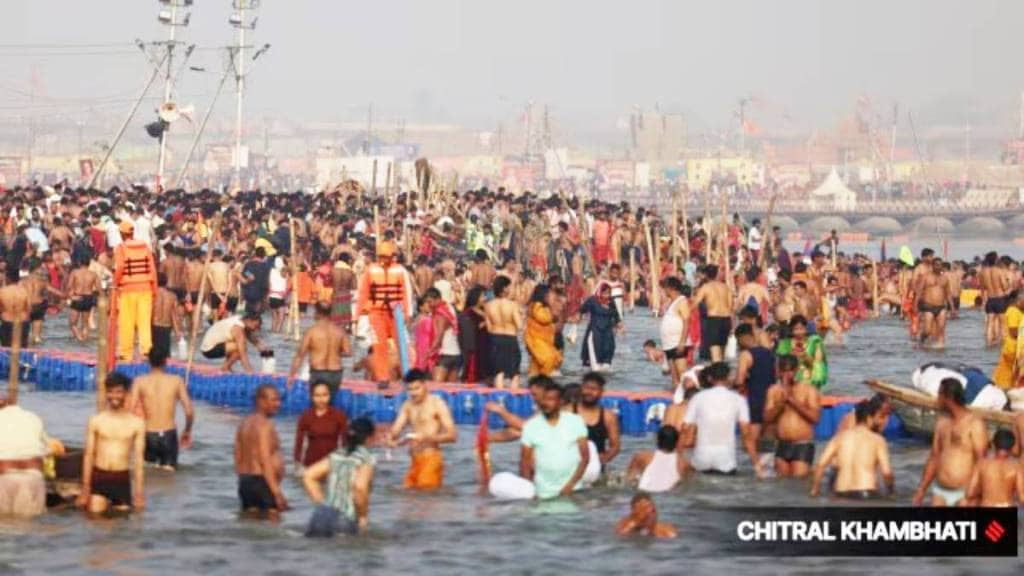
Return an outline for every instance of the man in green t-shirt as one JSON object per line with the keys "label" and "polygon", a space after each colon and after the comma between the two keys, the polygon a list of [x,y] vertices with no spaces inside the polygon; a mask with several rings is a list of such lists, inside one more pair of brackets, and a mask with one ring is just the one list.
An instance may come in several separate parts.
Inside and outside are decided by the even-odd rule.
{"label": "man in green t-shirt", "polygon": [[530,418],[524,426],[521,439],[522,448],[521,452],[520,473],[523,478],[534,482],[537,498],[544,499],[569,495],[577,486],[583,475],[589,460],[586,425],[579,415],[562,411],[562,389],[557,383],[545,377],[538,407],[539,413]]}

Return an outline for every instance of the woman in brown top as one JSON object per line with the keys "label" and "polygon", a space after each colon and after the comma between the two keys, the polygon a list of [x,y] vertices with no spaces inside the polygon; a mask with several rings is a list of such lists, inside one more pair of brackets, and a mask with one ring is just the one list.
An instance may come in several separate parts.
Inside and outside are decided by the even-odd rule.
{"label": "woman in brown top", "polygon": [[[302,413],[298,421],[295,437],[294,458],[297,468],[309,466],[324,458],[339,447],[339,439],[343,439],[347,431],[347,418],[344,412],[331,406],[331,388],[326,382],[318,381],[312,384],[311,389],[312,406]],[[302,447],[306,444],[304,454]]]}

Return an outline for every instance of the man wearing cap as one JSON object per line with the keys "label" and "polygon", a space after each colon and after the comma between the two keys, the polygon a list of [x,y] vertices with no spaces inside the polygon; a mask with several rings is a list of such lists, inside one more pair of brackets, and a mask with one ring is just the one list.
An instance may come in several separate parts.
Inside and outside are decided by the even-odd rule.
{"label": "man wearing cap", "polygon": [[[368,265],[360,281],[357,304],[359,324],[364,327],[368,324],[376,335],[371,351],[371,372],[376,381],[388,381],[392,370],[389,362],[390,340],[394,340],[395,346],[399,346],[394,319],[394,306],[401,305],[406,318],[410,317],[411,309],[411,292],[404,267],[395,260],[396,248],[392,241],[381,241],[377,248],[377,261]],[[357,329],[357,333],[361,333],[364,329]]]}
{"label": "man wearing cap", "polygon": [[118,227],[123,242],[114,249],[114,281],[118,326],[118,358],[123,361],[131,361],[137,332],[140,352],[143,356],[149,353],[152,343],[152,316],[153,302],[157,289],[157,273],[153,254],[145,242],[134,238],[134,226],[130,220],[123,220]]}

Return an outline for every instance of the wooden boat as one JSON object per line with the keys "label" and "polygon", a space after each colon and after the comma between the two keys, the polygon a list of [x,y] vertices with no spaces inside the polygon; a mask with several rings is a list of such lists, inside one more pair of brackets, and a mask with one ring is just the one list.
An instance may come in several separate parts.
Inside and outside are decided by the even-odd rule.
{"label": "wooden boat", "polygon": [[[864,383],[874,391],[882,394],[889,398],[894,412],[899,416],[908,432],[918,437],[931,438],[939,415],[939,411],[936,399],[914,389],[877,380],[868,380]],[[972,413],[984,419],[988,425],[990,433],[994,433],[998,428],[1012,429],[1017,414],[1013,412],[974,408],[969,408]]]}

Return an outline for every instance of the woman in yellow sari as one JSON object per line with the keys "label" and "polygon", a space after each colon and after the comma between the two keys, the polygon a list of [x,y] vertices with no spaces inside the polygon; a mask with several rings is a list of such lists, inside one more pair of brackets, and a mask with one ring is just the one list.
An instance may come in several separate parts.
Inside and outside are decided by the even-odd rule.
{"label": "woman in yellow sari", "polygon": [[1024,290],[1016,290],[1009,295],[1007,300],[1010,304],[1004,315],[1004,330],[1003,341],[999,361],[992,375],[993,382],[1000,388],[1004,390],[1015,387],[1021,375],[1017,364],[1022,359],[1019,353],[1019,343],[1018,332],[1024,318]]}
{"label": "woman in yellow sari", "polygon": [[557,322],[547,301],[550,291],[549,286],[541,284],[537,286],[528,304],[528,311],[524,341],[531,359],[529,369],[529,376],[541,375],[550,376],[556,372],[562,361],[562,354],[555,345]]}

